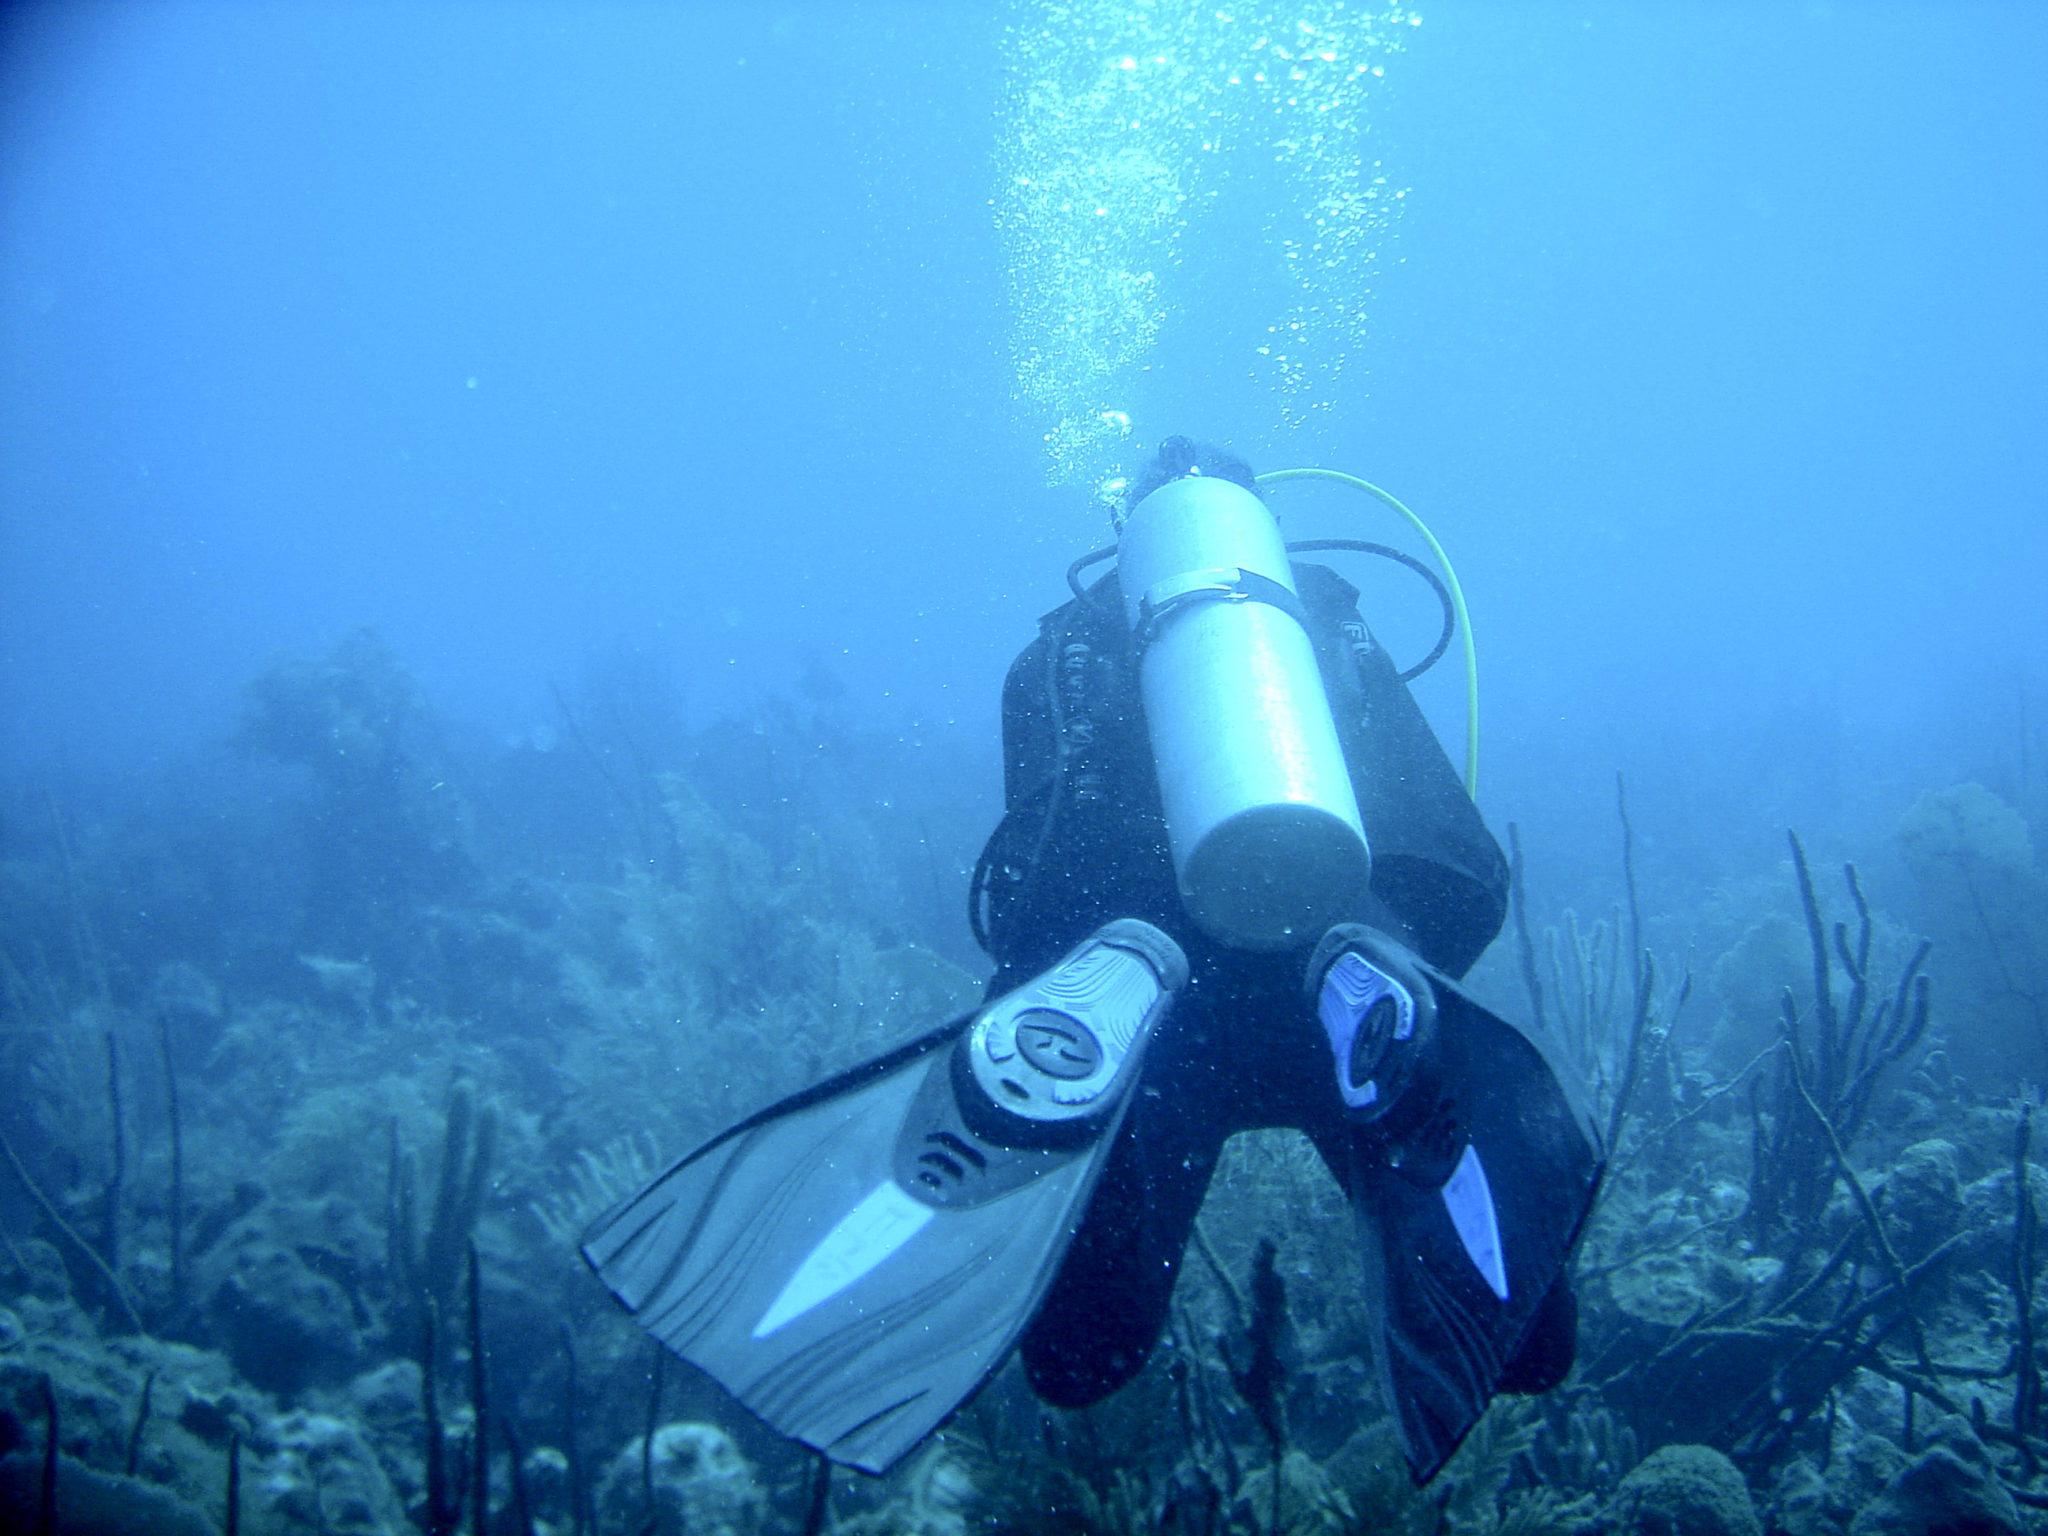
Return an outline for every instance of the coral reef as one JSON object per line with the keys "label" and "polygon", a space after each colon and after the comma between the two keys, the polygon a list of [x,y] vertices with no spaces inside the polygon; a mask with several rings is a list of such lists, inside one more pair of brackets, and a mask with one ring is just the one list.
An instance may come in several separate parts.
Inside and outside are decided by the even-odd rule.
{"label": "coral reef", "polygon": [[[1797,837],[1782,868],[1747,871],[1695,912],[1692,973],[1651,953],[1677,919],[1644,901],[1626,800],[1615,887],[1539,922],[1517,838],[1515,936],[1487,963],[1590,1088],[1612,1162],[1579,1262],[1580,1363],[1549,1397],[1499,1400],[1435,1484],[1412,1489],[1380,1408],[1351,1213],[1302,1135],[1260,1132],[1226,1148],[1156,1359],[1126,1390],[1086,1413],[1042,1409],[1012,1365],[889,1479],[840,1474],[761,1430],[698,1377],[666,1366],[583,1272],[573,1241],[589,1218],[722,1124],[975,1004],[981,989],[953,911],[978,829],[902,723],[859,720],[819,667],[794,697],[693,725],[672,682],[615,660],[563,697],[560,744],[480,742],[440,722],[387,646],[360,634],[314,662],[278,662],[255,683],[204,848],[166,832],[154,805],[15,820],[0,865],[0,1073],[15,1088],[0,1129],[0,1524],[68,1530],[224,1531],[271,1533],[1026,1533],[1812,1533],[2033,1529],[2048,1504],[2039,1356],[2041,1166],[2033,1109],[2013,1089],[2041,1050],[2044,883],[2018,814],[1971,784],[1923,796],[1901,822],[1901,851],[1925,901],[1905,919],[1883,911],[1853,866],[1817,872]],[[176,917],[138,927],[137,892]]]}

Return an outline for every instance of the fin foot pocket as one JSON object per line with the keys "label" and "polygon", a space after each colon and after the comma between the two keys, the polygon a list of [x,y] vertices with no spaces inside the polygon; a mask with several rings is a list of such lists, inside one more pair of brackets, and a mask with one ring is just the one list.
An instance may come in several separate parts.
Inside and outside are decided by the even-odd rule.
{"label": "fin foot pocket", "polygon": [[1346,924],[1329,929],[1311,956],[1307,976],[1309,997],[1332,1047],[1339,1096],[1354,1124],[1369,1124],[1392,1116],[1420,1066],[1434,1048],[1436,1036],[1435,994],[1419,960],[1388,935],[1362,925]]}
{"label": "fin foot pocket", "polygon": [[1169,998],[1185,984],[1189,968],[1178,946],[1158,929],[1133,919],[1106,925],[1049,971],[986,1008],[969,1030],[959,1051],[989,1113],[985,1121],[997,1135],[1100,1120],[1117,1112],[1134,1079],[1143,1046]]}

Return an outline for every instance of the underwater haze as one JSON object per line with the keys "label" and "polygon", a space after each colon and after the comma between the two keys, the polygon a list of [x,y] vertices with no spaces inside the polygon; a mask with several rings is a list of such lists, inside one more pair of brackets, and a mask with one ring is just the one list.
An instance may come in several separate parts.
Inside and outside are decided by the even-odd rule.
{"label": "underwater haze", "polygon": [[[1003,4],[75,3],[0,11],[0,1134],[0,1526],[33,1530],[45,1467],[99,1530],[225,1530],[229,1461],[255,1532],[674,1531],[1932,1531],[1934,1508],[2029,1531],[2048,1509],[2031,1109],[2048,1083],[2048,282],[2048,8],[2028,3],[1573,4],[1006,0]],[[1477,805],[1517,860],[1516,913],[1471,982],[1582,1078],[1613,1158],[1579,1261],[1579,1370],[1548,1398],[1503,1399],[1436,1483],[1410,1490],[1374,1396],[1344,1203],[1297,1135],[1235,1142],[1176,1295],[1173,1355],[1086,1416],[1039,1409],[1012,1368],[890,1479],[827,1476],[637,1334],[574,1251],[591,1217],[724,1124],[975,1004],[990,970],[966,918],[970,872],[1004,805],[1000,688],[1079,556],[1115,540],[1107,506],[1171,434],[1226,445],[1261,471],[1316,465],[1367,478],[1414,508],[1456,565],[1478,658]],[[1436,641],[1438,602],[1396,564],[1337,556],[1375,633],[1405,667]],[[1429,547],[1382,503],[1327,483],[1270,490],[1286,533]],[[1414,692],[1461,769],[1471,706],[1456,645]],[[1243,1394],[1255,1345],[1289,1362],[1285,1444]],[[1288,1314],[1247,1311],[1247,1287],[1278,1251]],[[1708,1486],[1721,1524],[1656,1525]]]}

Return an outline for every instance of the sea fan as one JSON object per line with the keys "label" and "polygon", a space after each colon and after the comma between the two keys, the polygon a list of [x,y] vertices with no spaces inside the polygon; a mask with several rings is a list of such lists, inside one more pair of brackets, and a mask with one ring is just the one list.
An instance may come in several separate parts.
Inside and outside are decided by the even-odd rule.
{"label": "sea fan", "polygon": [[660,1150],[651,1133],[645,1132],[617,1137],[599,1150],[584,1149],[570,1162],[566,1184],[529,1207],[551,1239],[564,1246],[574,1247],[590,1224],[607,1209],[652,1181],[661,1166]]}

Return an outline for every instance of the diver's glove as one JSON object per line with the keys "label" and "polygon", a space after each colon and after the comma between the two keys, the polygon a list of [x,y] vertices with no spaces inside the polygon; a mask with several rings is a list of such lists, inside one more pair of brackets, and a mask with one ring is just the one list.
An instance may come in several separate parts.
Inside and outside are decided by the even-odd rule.
{"label": "diver's glove", "polygon": [[1382,1389],[1416,1482],[1427,1481],[1443,1465],[1497,1391],[1546,1389],[1569,1370],[1574,1316],[1567,1265],[1602,1172],[1602,1149],[1588,1119],[1533,1043],[1385,933],[1343,924],[1324,935],[1307,970],[1308,993],[1333,1047],[1337,1088],[1352,1126],[1347,1184],[1358,1219],[1380,1335],[1377,1363]]}

